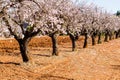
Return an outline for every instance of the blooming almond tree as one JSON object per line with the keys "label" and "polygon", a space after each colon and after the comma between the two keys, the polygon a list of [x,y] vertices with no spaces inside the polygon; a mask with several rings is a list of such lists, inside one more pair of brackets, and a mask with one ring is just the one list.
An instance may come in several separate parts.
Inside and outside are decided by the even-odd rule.
{"label": "blooming almond tree", "polygon": [[42,24],[41,25],[39,24],[40,22],[41,17],[39,16],[36,17],[37,14],[38,16],[38,10],[40,14],[41,12],[42,14],[42,10],[40,13],[40,10],[36,3],[32,1],[26,0],[27,1],[22,0],[18,0],[17,2],[17,0],[13,1],[9,0],[1,0],[1,12],[0,12],[2,15],[1,17],[4,22],[3,24],[4,24],[9,31],[11,35],[13,35],[15,39],[16,39],[19,44],[22,57],[23,61],[24,62],[28,62],[31,58],[30,59],[30,54],[28,48],[28,44],[32,38],[38,34],[41,30],[41,28],[40,28]]}
{"label": "blooming almond tree", "polygon": [[60,10],[64,13],[60,14],[61,18],[63,18],[64,22],[63,25],[65,26],[67,34],[68,34],[71,40],[72,44],[72,51],[75,51],[76,49],[76,42],[78,39],[80,34],[80,30],[81,26],[80,27],[79,19],[81,15],[80,10],[79,12],[79,8],[76,4],[75,6],[74,3],[68,0],[68,1],[65,2],[65,5],[61,5],[65,7],[63,9],[61,6]]}
{"label": "blooming almond tree", "polygon": [[111,41],[112,38],[112,35],[114,31],[114,27],[116,27],[114,24],[113,18],[114,19],[115,18],[116,19],[114,15],[112,15],[106,12],[104,12],[101,14],[101,18],[100,22],[102,23],[101,26],[103,26],[103,32],[105,36],[104,41],[107,42],[108,42],[108,37]]}
{"label": "blooming almond tree", "polygon": [[[62,4],[63,4],[65,0],[58,0],[60,1],[56,0],[44,0],[45,7],[44,5],[44,7],[47,13],[45,17],[44,16],[45,21],[43,22],[45,22],[44,26],[44,30],[45,34],[49,36],[51,38],[52,42],[52,48],[53,50],[52,55],[57,55],[55,56],[59,55],[58,47],[57,40],[58,35],[62,34],[66,34],[66,32],[64,31],[66,31],[64,26],[63,25],[64,21],[63,18],[61,18],[60,14],[62,14],[62,11],[60,11],[60,8]],[[64,8],[63,6],[62,8]]]}
{"label": "blooming almond tree", "polygon": [[90,36],[91,28],[93,28],[89,25],[91,25],[91,8],[87,6],[83,5],[84,6],[80,6],[80,10],[82,15],[80,19],[79,20],[81,24],[81,36],[82,34],[85,38],[84,39],[84,43],[83,48],[86,48],[88,43],[88,37]]}
{"label": "blooming almond tree", "polygon": [[120,38],[120,25],[119,27],[120,23],[120,18],[117,16],[112,16],[112,27],[113,25],[112,30],[114,30],[115,37],[113,37],[117,39],[119,36]]}

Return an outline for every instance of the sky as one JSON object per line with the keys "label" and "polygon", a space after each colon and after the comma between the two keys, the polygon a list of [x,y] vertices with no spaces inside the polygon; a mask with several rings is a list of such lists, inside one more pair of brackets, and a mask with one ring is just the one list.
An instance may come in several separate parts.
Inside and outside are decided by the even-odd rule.
{"label": "sky", "polygon": [[84,1],[88,4],[93,3],[99,7],[101,7],[111,13],[116,13],[119,9],[120,11],[120,0],[78,0],[80,1]]}

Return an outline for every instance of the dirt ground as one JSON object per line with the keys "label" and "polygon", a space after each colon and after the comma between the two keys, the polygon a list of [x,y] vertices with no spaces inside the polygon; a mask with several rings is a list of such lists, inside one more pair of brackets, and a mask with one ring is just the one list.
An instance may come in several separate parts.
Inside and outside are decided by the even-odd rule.
{"label": "dirt ground", "polygon": [[59,56],[51,56],[52,50],[51,45],[51,41],[49,37],[43,36],[45,37],[37,37],[33,39],[32,40],[29,45],[29,50],[31,54],[32,58],[32,61],[28,63],[23,63],[21,57],[18,44],[14,39],[0,39],[0,80],[120,80],[120,39],[115,39],[108,42],[103,42],[105,43],[94,45],[96,46],[91,46],[91,41],[89,38],[89,43],[88,48],[83,49],[82,47],[83,45],[83,37],[80,37],[78,41],[76,42],[77,44],[77,50],[73,52],[71,50],[71,44],[70,40],[68,36],[62,36],[58,37],[59,53],[60,51]]}

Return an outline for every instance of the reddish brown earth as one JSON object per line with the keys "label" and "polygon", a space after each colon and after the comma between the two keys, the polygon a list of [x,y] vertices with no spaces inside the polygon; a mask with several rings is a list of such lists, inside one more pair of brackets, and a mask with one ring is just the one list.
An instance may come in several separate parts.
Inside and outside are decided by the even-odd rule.
{"label": "reddish brown earth", "polygon": [[45,36],[46,37],[37,37],[33,39],[32,40],[29,45],[29,50],[31,54],[32,58],[32,62],[27,63],[23,63],[21,57],[18,44],[17,43],[14,39],[0,39],[0,80],[120,80],[120,39],[116,39],[108,42],[93,46],[91,46],[91,43],[89,39],[89,43],[88,48],[84,49],[82,48],[83,44],[83,38],[80,38],[77,42],[77,50],[73,52],[71,50],[71,44],[69,39],[70,38],[65,36],[59,37],[58,38],[59,49],[60,53],[59,56],[51,56],[52,50],[51,46],[51,42],[50,38]]}

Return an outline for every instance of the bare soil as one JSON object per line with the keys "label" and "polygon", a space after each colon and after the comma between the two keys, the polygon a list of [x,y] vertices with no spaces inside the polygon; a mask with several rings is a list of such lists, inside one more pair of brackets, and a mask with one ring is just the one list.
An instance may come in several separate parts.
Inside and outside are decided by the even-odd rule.
{"label": "bare soil", "polygon": [[29,63],[23,63],[21,57],[18,44],[14,39],[0,39],[0,80],[120,80],[120,39],[115,39],[108,42],[105,42],[101,44],[97,44],[94,46],[91,45],[91,41],[89,38],[89,43],[88,48],[83,49],[82,47],[83,45],[83,37],[80,37],[78,41],[76,42],[77,44],[77,50],[73,52],[71,50],[71,42],[68,36],[62,36],[58,37],[59,53],[60,51],[59,56],[53,56],[51,55],[52,51],[51,45],[52,46],[50,37],[44,36],[42,37],[36,37],[33,39],[32,40],[29,45],[29,52],[31,53],[32,59]]}

